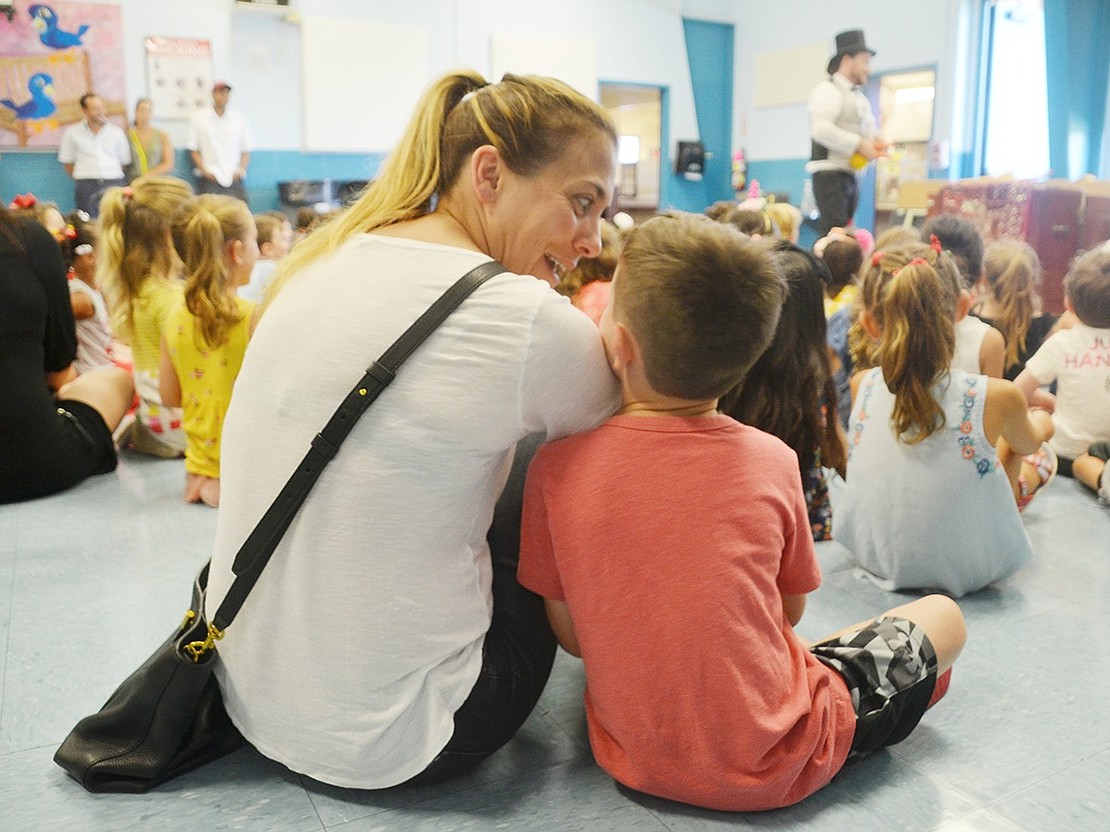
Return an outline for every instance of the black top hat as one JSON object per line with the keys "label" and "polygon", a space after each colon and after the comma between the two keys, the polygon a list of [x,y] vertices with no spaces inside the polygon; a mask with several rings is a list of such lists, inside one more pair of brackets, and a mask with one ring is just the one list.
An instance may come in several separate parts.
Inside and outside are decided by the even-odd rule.
{"label": "black top hat", "polygon": [[849,30],[839,33],[835,36],[836,44],[836,53],[830,60],[827,71],[830,75],[836,72],[841,58],[846,55],[852,55],[862,52],[867,52],[873,56],[877,53],[866,45],[863,30]]}

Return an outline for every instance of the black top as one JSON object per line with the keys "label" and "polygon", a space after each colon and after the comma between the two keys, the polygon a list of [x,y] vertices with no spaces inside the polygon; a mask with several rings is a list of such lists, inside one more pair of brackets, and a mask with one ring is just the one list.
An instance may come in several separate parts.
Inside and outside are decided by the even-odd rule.
{"label": "black top", "polygon": [[[1056,316],[1046,313],[1042,313],[1031,318],[1025,341],[1025,348],[1019,351],[1017,362],[1006,367],[1003,378],[1013,381],[1024,369],[1029,358],[1033,356],[1040,347],[1057,320]],[[1000,330],[1000,324],[993,319],[980,315],[980,319]]]}
{"label": "black top", "polygon": [[12,449],[51,432],[57,421],[56,406],[44,373],[65,370],[75,360],[77,339],[65,268],[59,245],[45,228],[30,221],[19,221],[10,227],[22,244],[22,250],[0,233],[0,461],[4,461]]}

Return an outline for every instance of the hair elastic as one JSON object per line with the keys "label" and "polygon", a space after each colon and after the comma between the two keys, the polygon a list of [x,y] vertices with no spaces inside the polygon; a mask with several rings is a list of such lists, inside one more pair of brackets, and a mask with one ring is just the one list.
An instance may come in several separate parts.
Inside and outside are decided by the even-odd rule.
{"label": "hair elastic", "polygon": [[871,258],[871,263],[872,267],[877,267],[880,265],[882,257],[884,256],[885,252],[881,250],[874,252]]}
{"label": "hair elastic", "polygon": [[902,270],[907,267],[913,267],[922,265],[929,266],[929,262],[925,259],[920,257],[916,257],[904,265],[890,272],[892,277],[897,277]]}

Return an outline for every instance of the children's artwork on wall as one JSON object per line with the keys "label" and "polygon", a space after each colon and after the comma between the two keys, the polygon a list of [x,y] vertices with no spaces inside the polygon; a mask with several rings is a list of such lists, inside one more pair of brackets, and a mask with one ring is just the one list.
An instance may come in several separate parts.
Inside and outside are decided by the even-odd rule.
{"label": "children's artwork on wall", "polygon": [[154,112],[162,119],[188,120],[195,110],[210,105],[213,82],[212,48],[209,40],[159,37],[147,37],[144,42],[147,63],[148,95],[153,103]]}
{"label": "children's artwork on wall", "polygon": [[12,21],[0,16],[0,146],[37,147],[59,147],[63,129],[83,118],[79,101],[86,92],[94,91],[102,98],[109,118],[122,126],[126,121],[126,82],[122,35],[122,14],[120,6],[51,0],[49,4],[15,0]]}

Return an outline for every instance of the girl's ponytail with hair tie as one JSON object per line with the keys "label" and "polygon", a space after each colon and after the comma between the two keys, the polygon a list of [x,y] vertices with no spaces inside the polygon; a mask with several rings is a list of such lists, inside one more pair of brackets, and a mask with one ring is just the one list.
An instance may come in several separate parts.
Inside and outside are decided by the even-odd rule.
{"label": "girl's ponytail with hair tie", "polygon": [[930,247],[939,255],[943,253],[943,246],[941,242],[938,237],[933,233],[930,237]]}
{"label": "girl's ponytail with hair tie", "polygon": [[891,277],[897,277],[902,270],[907,267],[914,267],[923,265],[928,267],[930,264],[927,260],[921,257],[916,257],[904,265],[891,272]]}
{"label": "girl's ponytail with hair tie", "polygon": [[133,190],[130,186],[126,186],[122,188],[122,195],[125,201],[130,202],[133,198],[134,194]]}
{"label": "girl's ponytail with hair tie", "polygon": [[880,250],[874,252],[871,258],[871,263],[872,267],[876,267],[880,266],[881,260],[885,253],[884,251]]}

